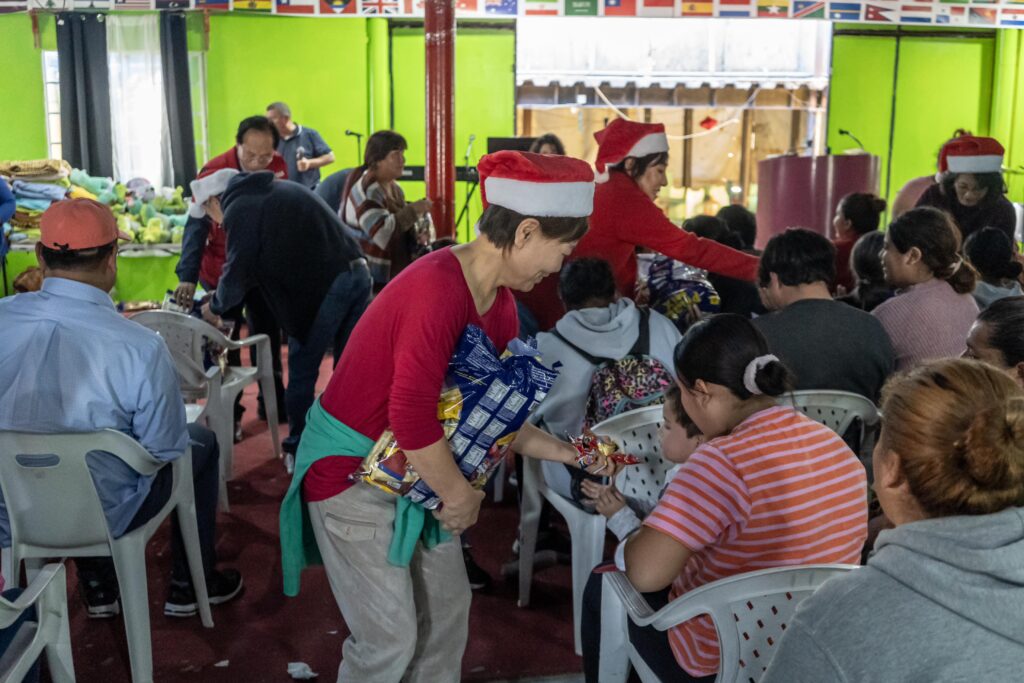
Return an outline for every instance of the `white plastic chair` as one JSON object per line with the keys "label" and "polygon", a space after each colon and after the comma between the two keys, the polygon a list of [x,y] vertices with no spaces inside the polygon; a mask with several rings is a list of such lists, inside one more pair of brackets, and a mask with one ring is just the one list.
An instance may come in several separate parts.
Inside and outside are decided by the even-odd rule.
{"label": "white plastic chair", "polygon": [[[156,459],[132,438],[113,429],[89,433],[37,434],[0,431],[0,486],[8,512],[12,543],[10,550],[14,578],[19,574],[20,561],[24,559],[30,581],[46,557],[112,557],[119,583],[133,682],[152,683],[152,649],[145,553],[146,544],[172,510],[176,509],[202,623],[208,629],[213,627],[201,555],[192,478],[191,451],[169,463]],[[87,466],[86,455],[91,452],[111,453],[141,475],[155,475],[162,467],[171,466],[173,479],[171,496],[162,510],[144,525],[115,539],[111,537],[100,499]]]}
{"label": "white plastic chair", "polygon": [[[536,543],[542,496],[565,518],[569,528],[572,546],[574,645],[577,654],[582,654],[580,631],[583,591],[592,569],[603,560],[606,520],[602,515],[588,513],[549,488],[544,480],[540,462],[532,458],[524,458],[523,496],[520,529],[519,578],[519,607],[529,605]],[[616,478],[616,485],[627,497],[645,499],[652,507],[664,485],[666,474],[674,465],[661,458],[658,432],[662,418],[662,405],[656,405],[624,413],[606,420],[592,428],[595,434],[610,437],[624,452],[638,456],[642,462],[623,469]]]}
{"label": "white plastic chair", "polygon": [[788,393],[778,397],[780,404],[792,406],[812,419],[828,427],[844,438],[855,421],[859,421],[860,431],[857,443],[851,445],[870,472],[871,455],[880,427],[880,413],[874,403],[864,396],[850,392],[830,390],[805,390]]}
{"label": "white plastic chair", "polygon": [[39,657],[45,651],[51,680],[57,683],[74,683],[75,677],[70,639],[65,570],[63,564],[53,563],[44,566],[29,586],[12,602],[0,597],[0,629],[8,628],[28,609],[34,606],[36,614],[34,620],[22,624],[0,660],[0,683],[20,683]]}
{"label": "white plastic chair", "polygon": [[[717,683],[757,683],[766,671],[779,641],[799,602],[811,594],[827,580],[858,568],[854,565],[833,564],[796,566],[768,569],[729,577],[692,590],[655,612],[622,572],[611,572],[604,575],[605,586],[613,589],[601,595],[605,600],[619,598],[633,622],[640,626],[652,625],[661,632],[702,615],[709,615],[715,625],[720,649],[720,659]],[[629,649],[631,662],[644,683],[661,683],[630,644]]]}
{"label": "white plastic chair", "polygon": [[[216,434],[220,450],[221,482],[221,503],[226,509],[228,500],[225,482],[232,478],[233,467],[234,419],[234,403],[238,395],[246,386],[258,382],[262,390],[274,453],[278,459],[282,458],[281,445],[278,433],[278,411],[269,336],[262,334],[253,335],[241,341],[230,340],[215,327],[194,317],[171,311],[144,311],[133,316],[132,320],[158,333],[165,341],[177,363],[183,358],[189,358],[201,369],[204,361],[204,346],[212,344],[227,351],[256,346],[258,360],[256,367],[240,366],[227,366],[223,371],[219,395],[212,395],[207,403],[207,419],[210,427]],[[178,365],[179,373],[183,379],[194,377],[194,369]],[[187,400],[194,398],[201,388],[184,386],[183,390]]]}

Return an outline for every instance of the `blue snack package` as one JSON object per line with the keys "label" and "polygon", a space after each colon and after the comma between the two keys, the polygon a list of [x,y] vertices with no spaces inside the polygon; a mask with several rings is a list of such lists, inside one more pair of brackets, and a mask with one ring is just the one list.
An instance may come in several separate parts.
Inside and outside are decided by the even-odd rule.
{"label": "blue snack package", "polygon": [[702,318],[718,313],[721,309],[721,303],[719,295],[707,279],[704,271],[659,254],[651,262],[647,282],[650,295],[650,307],[673,321],[681,332],[685,332],[688,327]]}

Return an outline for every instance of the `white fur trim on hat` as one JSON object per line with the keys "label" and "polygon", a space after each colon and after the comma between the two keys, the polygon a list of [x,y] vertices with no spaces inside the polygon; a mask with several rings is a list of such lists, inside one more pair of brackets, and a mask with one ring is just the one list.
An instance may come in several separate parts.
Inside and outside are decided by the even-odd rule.
{"label": "white fur trim on hat", "polygon": [[192,194],[192,202],[189,208],[189,215],[195,218],[201,218],[205,216],[206,212],[203,204],[212,197],[218,196],[225,191],[231,179],[239,174],[239,170],[228,168],[218,170],[211,174],[192,181],[190,187]]}
{"label": "white fur trim on hat", "polygon": [[532,182],[492,176],[484,179],[487,203],[501,206],[527,216],[548,217],[589,217],[593,210],[594,182]]}
{"label": "white fur trim on hat", "polygon": [[641,138],[629,151],[624,158],[634,157],[638,158],[657,153],[663,153],[669,151],[668,141],[665,133],[652,133]]}
{"label": "white fur trim on hat", "polygon": [[968,155],[963,156],[948,156],[947,161],[948,171],[954,173],[997,173],[1002,171],[1003,155],[984,155],[980,156]]}

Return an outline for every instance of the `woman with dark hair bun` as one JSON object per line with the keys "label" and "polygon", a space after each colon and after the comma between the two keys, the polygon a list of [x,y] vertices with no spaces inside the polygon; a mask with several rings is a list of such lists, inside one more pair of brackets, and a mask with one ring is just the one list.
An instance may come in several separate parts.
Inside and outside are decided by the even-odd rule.
{"label": "woman with dark hair bun", "polygon": [[929,360],[960,356],[964,350],[964,340],[978,312],[978,307],[972,296],[977,278],[975,269],[960,256],[960,233],[949,214],[931,207],[918,207],[892,222],[886,234],[882,259],[886,282],[899,292],[896,296],[878,306],[872,313],[881,321],[893,344],[897,357],[896,370],[906,370]]}
{"label": "woman with dark hair bun", "polygon": [[[866,536],[867,498],[865,469],[837,434],[792,408],[779,406],[775,400],[790,389],[793,379],[785,365],[769,352],[767,342],[750,320],[734,314],[720,314],[693,324],[675,350],[675,362],[683,409],[708,440],[686,460],[641,528],[616,552],[616,562],[655,610],[672,599],[713,581],[758,569],[800,564],[857,562]],[[666,632],[629,623],[631,644],[661,681],[714,681],[720,662],[715,627],[707,616],[690,620]]]}
{"label": "woman with dark hair bun", "polygon": [[964,252],[966,257],[979,273],[980,277],[973,294],[979,308],[983,310],[995,301],[1007,297],[1024,295],[1017,280],[1024,269],[1021,263],[1015,259],[1015,249],[1012,241],[1001,231],[995,228],[987,227],[969,236],[964,245]]}
{"label": "woman with dark hair bun", "polygon": [[1007,191],[1002,174],[1002,167],[1004,150],[1001,144],[993,138],[964,135],[953,139],[943,147],[939,157],[940,183],[928,188],[917,202],[917,206],[932,206],[946,211],[952,215],[964,238],[985,227],[995,227],[1004,232],[1009,238],[1014,239],[1016,227],[1016,215],[1013,205],[1005,196]]}
{"label": "woman with dark hair bun", "polygon": [[835,288],[841,287],[849,293],[855,285],[850,259],[854,245],[861,236],[878,230],[882,214],[885,210],[887,205],[885,200],[873,194],[865,193],[853,193],[844,197],[837,207],[833,223],[836,234],[833,243],[836,248],[836,271]]}
{"label": "woman with dark hair bun", "polygon": [[885,242],[885,233],[876,231],[867,233],[857,240],[850,257],[850,269],[855,277],[855,285],[851,293],[838,300],[869,312],[873,311],[876,307],[893,296],[893,290],[886,282],[881,257]]}

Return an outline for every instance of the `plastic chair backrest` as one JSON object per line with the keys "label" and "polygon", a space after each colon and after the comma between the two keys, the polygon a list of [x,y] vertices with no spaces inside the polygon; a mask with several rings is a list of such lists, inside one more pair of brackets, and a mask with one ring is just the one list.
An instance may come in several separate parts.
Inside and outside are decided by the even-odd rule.
{"label": "plastic chair backrest", "polygon": [[661,457],[659,431],[663,416],[663,409],[661,404],[626,412],[603,421],[592,428],[595,434],[611,438],[623,452],[637,456],[642,461],[636,465],[625,467],[617,477],[616,486],[626,497],[642,501],[645,506],[652,509],[659,499],[668,473],[675,466]]}
{"label": "plastic chair backrest", "polygon": [[[229,343],[226,337],[215,327],[204,321],[188,315],[171,311],[156,310],[137,313],[130,319],[158,333],[164,340],[174,358],[180,376],[183,381],[182,390],[192,399],[199,393],[202,382],[195,384],[191,383],[195,368],[204,368],[205,354],[206,341],[223,348]],[[191,364],[182,363],[183,359],[189,359]]]}
{"label": "plastic chair backrest", "polygon": [[730,577],[686,593],[654,616],[651,621],[658,629],[667,629],[702,614],[710,615],[717,630],[721,656],[718,682],[723,683],[757,683],[765,672],[798,604],[821,586],[827,580],[855,569],[857,565],[810,565],[769,569]]}
{"label": "plastic chair backrest", "polygon": [[[778,399],[780,404],[792,406],[813,420],[827,426],[846,440],[851,449],[863,457],[868,443],[868,436],[880,422],[878,409],[870,399],[853,392],[822,390],[802,390],[782,395]],[[860,429],[855,442],[849,432],[856,424]]]}
{"label": "plastic chair backrest", "polygon": [[136,471],[146,475],[155,473],[162,464],[151,456],[143,447],[130,437],[114,430],[87,433],[39,434],[0,431],[0,486],[7,509],[12,539],[19,547],[61,549],[106,544],[108,540],[108,525],[86,461],[86,455],[94,451],[112,454]]}

